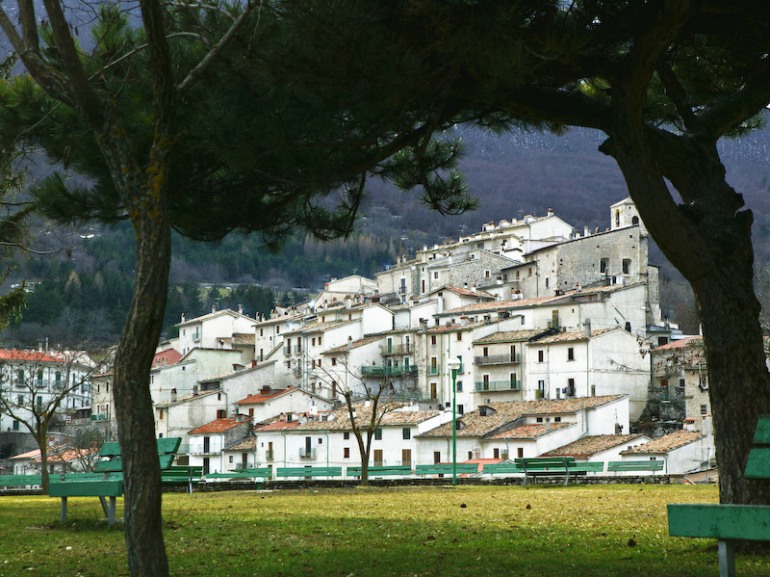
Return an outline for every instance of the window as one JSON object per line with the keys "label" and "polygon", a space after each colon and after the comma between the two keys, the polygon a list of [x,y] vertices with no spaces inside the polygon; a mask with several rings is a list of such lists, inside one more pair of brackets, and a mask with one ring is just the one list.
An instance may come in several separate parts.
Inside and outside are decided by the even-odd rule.
{"label": "window", "polygon": [[350,438],[350,432],[347,432],[347,431],[343,433],[343,439],[345,440],[349,440]]}
{"label": "window", "polygon": [[569,347],[567,351],[567,360],[569,361],[573,361],[575,360],[574,349],[573,347]]}
{"label": "window", "polygon": [[616,227],[619,227],[620,225],[620,220],[621,214],[619,209],[617,209],[615,215],[615,223]]}
{"label": "window", "polygon": [[680,378],[679,381],[679,387],[684,388],[685,386],[685,380],[684,378]]}
{"label": "window", "polygon": [[209,453],[210,451],[210,437],[204,435],[203,440],[203,452],[205,453]]}
{"label": "window", "polygon": [[439,274],[438,271],[434,271],[433,276],[434,279],[438,279],[439,278]]}
{"label": "window", "polygon": [[324,444],[323,443],[323,438],[320,438],[319,436],[317,444],[320,445]]}
{"label": "window", "polygon": [[248,414],[250,418],[253,418],[254,416],[254,408],[249,408],[248,410]]}
{"label": "window", "polygon": [[350,457],[350,448],[348,447],[344,447],[343,450],[343,458],[345,459],[349,459]]}
{"label": "window", "polygon": [[163,420],[164,418],[164,409],[159,409],[159,420]]}
{"label": "window", "polygon": [[18,431],[19,429],[19,422],[18,420],[14,420],[12,424],[12,430],[14,431]]}
{"label": "window", "polygon": [[411,439],[411,429],[407,427],[406,427],[402,429],[402,439],[407,440]]}
{"label": "window", "polygon": [[336,357],[332,357],[331,360],[331,364],[332,366],[336,366],[337,365],[337,361]]}
{"label": "window", "polygon": [[430,383],[430,397],[433,401],[437,399],[437,385],[435,382],[431,382],[433,383]]}
{"label": "window", "polygon": [[457,381],[456,384],[456,391],[458,392],[462,392],[463,390],[463,386],[462,381]]}
{"label": "window", "polygon": [[38,369],[37,374],[37,385],[40,386],[43,384],[43,371],[42,369]]}
{"label": "window", "polygon": [[543,363],[544,361],[544,350],[540,349],[542,350],[538,350],[538,361],[539,363]]}
{"label": "window", "polygon": [[331,386],[331,398],[336,400],[337,396],[337,385],[336,381],[332,381]]}
{"label": "window", "polygon": [[495,459],[499,459],[500,457],[500,452],[499,448],[494,448],[493,451],[493,458]]}
{"label": "window", "polygon": [[482,350],[482,355],[483,357],[487,357],[489,356],[488,351],[488,347],[484,346]]}
{"label": "window", "polygon": [[537,417],[536,420],[537,423],[543,423],[543,418],[541,417]]}
{"label": "window", "polygon": [[623,274],[630,274],[631,264],[631,260],[629,259],[623,259],[622,262],[622,268]]}
{"label": "window", "polygon": [[609,268],[609,259],[607,258],[601,258],[600,261],[600,273],[607,273]]}
{"label": "window", "polygon": [[25,399],[24,395],[18,395],[17,400],[17,405],[20,406],[24,405],[25,401]]}
{"label": "window", "polygon": [[217,419],[222,419],[226,418],[226,410],[224,409],[218,409],[216,415],[217,413]]}
{"label": "window", "polygon": [[377,428],[374,432],[374,439],[377,440],[382,440],[382,430],[381,428]]}
{"label": "window", "polygon": [[435,335],[431,335],[431,344],[432,346],[436,346],[437,342],[437,336]]}
{"label": "window", "polygon": [[234,457],[231,455],[228,457],[229,463],[233,463],[234,461]]}
{"label": "window", "polygon": [[462,332],[459,332],[458,331],[456,340],[458,341],[462,341]]}
{"label": "window", "polygon": [[549,288],[549,278],[547,277],[545,277],[545,288]]}
{"label": "window", "polygon": [[706,415],[708,414],[708,407],[706,404],[702,404],[701,406],[700,404],[700,414],[705,416]]}
{"label": "window", "polygon": [[464,413],[464,405],[462,404],[458,404],[457,407],[457,414],[459,415],[463,415]]}
{"label": "window", "polygon": [[316,338],[314,337],[312,337],[311,342],[311,346],[315,346],[316,344]]}

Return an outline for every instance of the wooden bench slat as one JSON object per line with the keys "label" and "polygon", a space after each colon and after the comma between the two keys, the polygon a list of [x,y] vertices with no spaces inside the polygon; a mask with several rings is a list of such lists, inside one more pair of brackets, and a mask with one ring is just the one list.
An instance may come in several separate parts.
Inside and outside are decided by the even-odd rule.
{"label": "wooden bench slat", "polygon": [[277,477],[285,478],[288,477],[342,477],[342,467],[279,467],[277,470]]}
{"label": "wooden bench slat", "polygon": [[[370,466],[368,469],[368,473],[369,477],[378,476],[388,476],[409,475],[412,473],[411,466],[407,465],[400,466],[396,465],[392,466]],[[361,477],[362,466],[352,466],[346,468],[346,475],[349,477]]]}
{"label": "wooden bench slat", "polygon": [[770,445],[770,415],[762,415],[759,416],[753,440],[753,445]]}
{"label": "wooden bench slat", "polygon": [[770,478],[770,446],[762,446],[751,449],[744,472],[744,477],[750,479],[766,479]]}
{"label": "wooden bench slat", "polygon": [[682,504],[668,504],[669,533],[673,536],[711,538],[726,540],[749,540],[766,541],[770,540],[770,507],[758,505]]}
{"label": "wooden bench slat", "polygon": [[116,479],[112,480],[81,480],[61,482],[54,482],[49,484],[49,497],[71,497],[75,496],[86,497],[113,497],[122,496],[123,492],[123,483],[122,479]]}
{"label": "wooden bench slat", "polygon": [[637,460],[635,461],[611,461],[607,463],[607,472],[623,472],[646,471],[654,472],[655,471],[663,471],[665,463],[663,460]]}

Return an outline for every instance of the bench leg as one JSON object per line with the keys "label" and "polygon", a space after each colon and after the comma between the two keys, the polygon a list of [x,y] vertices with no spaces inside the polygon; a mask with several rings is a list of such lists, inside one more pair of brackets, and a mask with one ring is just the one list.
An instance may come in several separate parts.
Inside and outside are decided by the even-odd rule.
{"label": "bench leg", "polygon": [[720,577],[736,577],[735,566],[734,542],[727,540],[718,540],[718,555],[719,561]]}
{"label": "bench leg", "polygon": [[67,520],[67,497],[62,496],[64,497],[61,497],[61,505],[60,520],[61,524],[66,524]]}
{"label": "bench leg", "polygon": [[104,496],[100,496],[99,498],[104,512],[107,519],[108,525],[110,527],[115,524],[116,516],[116,497],[114,496],[109,497],[109,504],[106,500]]}

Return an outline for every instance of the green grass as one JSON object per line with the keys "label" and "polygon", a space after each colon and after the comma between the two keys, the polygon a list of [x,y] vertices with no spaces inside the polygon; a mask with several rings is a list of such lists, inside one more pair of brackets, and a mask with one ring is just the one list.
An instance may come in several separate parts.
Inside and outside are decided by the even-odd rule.
{"label": "green grass", "polygon": [[[710,540],[668,537],[665,505],[670,502],[715,502],[718,496],[716,486],[611,485],[558,487],[464,487],[312,490],[264,492],[247,491],[164,495],[165,534],[172,574],[180,577],[273,576],[383,577],[618,576],[705,576],[718,574],[716,543]],[[0,497],[0,577],[25,575],[95,577],[128,575],[121,526],[107,529],[97,499],[71,498],[69,507],[70,523],[64,527],[58,525],[59,500],[43,497]],[[742,577],[770,575],[770,558],[739,554],[736,569]]]}

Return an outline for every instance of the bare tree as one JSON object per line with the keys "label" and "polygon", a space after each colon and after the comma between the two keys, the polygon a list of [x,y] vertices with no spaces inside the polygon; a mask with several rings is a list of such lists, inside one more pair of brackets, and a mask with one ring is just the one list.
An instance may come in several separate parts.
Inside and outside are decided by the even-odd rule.
{"label": "bare tree", "polygon": [[42,482],[42,490],[47,493],[49,481],[49,433],[68,413],[72,414],[78,408],[84,408],[88,405],[90,378],[101,367],[82,352],[48,352],[11,350],[4,352],[0,367],[0,410],[26,429],[33,437],[40,451]]}
{"label": "bare tree", "polygon": [[323,368],[322,381],[331,392],[333,398],[340,394],[347,410],[351,430],[356,440],[359,451],[361,466],[360,485],[367,486],[368,482],[372,442],[386,415],[403,406],[404,395],[408,396],[407,385],[403,383],[396,383],[391,376],[383,375],[384,378],[366,377],[364,369],[357,370],[350,368],[344,360],[337,365],[345,375],[344,383],[354,383],[353,388],[347,384],[341,387],[338,385],[339,373],[332,373]]}

